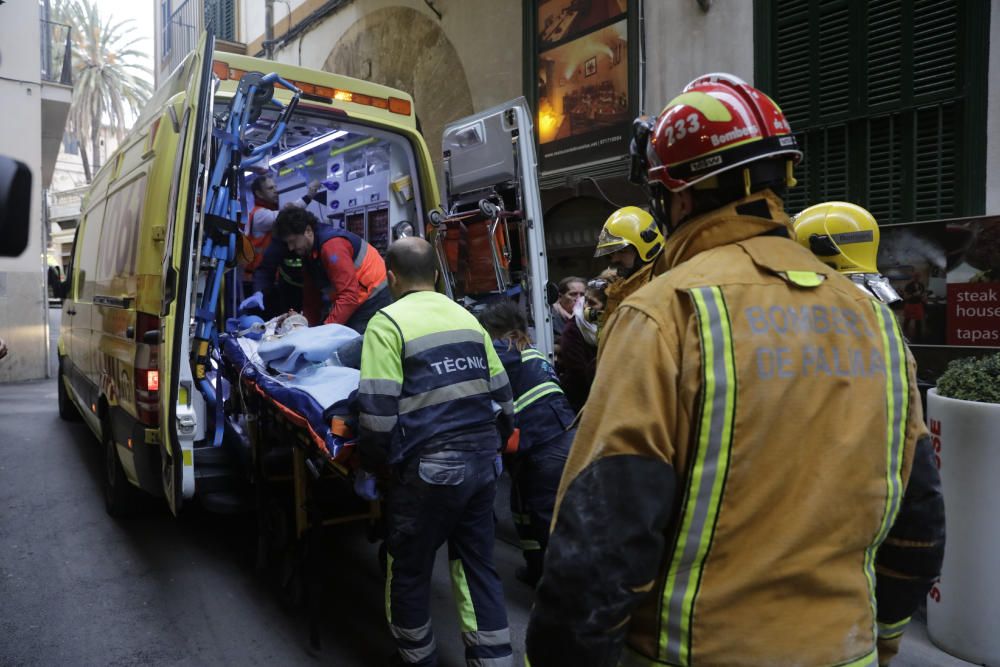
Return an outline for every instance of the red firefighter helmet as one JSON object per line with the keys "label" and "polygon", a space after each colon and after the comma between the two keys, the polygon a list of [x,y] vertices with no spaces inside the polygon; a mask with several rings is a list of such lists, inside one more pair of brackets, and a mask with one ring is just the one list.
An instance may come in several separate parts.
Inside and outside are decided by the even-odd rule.
{"label": "red firefighter helmet", "polygon": [[669,102],[657,119],[647,147],[649,183],[659,183],[671,191],[676,192],[734,168],[770,158],[788,158],[787,179],[792,186],[791,164],[800,161],[802,154],[781,109],[765,94],[733,75],[716,73],[701,76],[690,82],[676,98]]}

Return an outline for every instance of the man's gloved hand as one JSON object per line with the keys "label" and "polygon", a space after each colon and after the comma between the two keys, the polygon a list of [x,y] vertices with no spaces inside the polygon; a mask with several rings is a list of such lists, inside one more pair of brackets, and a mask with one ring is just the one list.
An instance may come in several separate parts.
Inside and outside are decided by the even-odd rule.
{"label": "man's gloved hand", "polygon": [[251,309],[264,310],[264,298],[261,291],[257,291],[252,295],[241,302],[239,306],[239,312],[242,313]]}
{"label": "man's gloved hand", "polygon": [[379,499],[380,495],[377,487],[375,475],[359,468],[355,473],[354,480],[354,490],[357,495],[363,499],[370,501],[374,501]]}

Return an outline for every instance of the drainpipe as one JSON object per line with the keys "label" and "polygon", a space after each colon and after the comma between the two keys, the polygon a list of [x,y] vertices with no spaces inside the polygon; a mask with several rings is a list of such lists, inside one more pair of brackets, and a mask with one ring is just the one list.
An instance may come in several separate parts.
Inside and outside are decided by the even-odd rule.
{"label": "drainpipe", "polygon": [[263,44],[265,57],[268,61],[273,59],[274,36],[273,25],[273,8],[274,0],[265,0],[265,25],[264,42]]}

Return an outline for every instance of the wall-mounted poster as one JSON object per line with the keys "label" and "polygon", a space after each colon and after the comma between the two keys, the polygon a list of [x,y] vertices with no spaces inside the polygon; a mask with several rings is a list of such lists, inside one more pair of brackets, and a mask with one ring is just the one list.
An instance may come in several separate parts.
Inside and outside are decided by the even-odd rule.
{"label": "wall-mounted poster", "polygon": [[627,10],[627,0],[541,0],[538,5],[537,18],[537,37],[539,50],[544,50],[560,42],[571,39],[584,33],[599,25],[623,16]]}
{"label": "wall-mounted poster", "polygon": [[626,155],[631,122],[635,114],[630,93],[629,21],[623,18],[616,22],[594,30],[539,53],[536,60],[537,94],[537,130],[543,171]]}
{"label": "wall-mounted poster", "polygon": [[1000,216],[983,217],[887,226],[882,228],[878,262],[881,272],[888,277],[904,300],[896,314],[910,345],[935,345],[993,347],[1000,345]]}

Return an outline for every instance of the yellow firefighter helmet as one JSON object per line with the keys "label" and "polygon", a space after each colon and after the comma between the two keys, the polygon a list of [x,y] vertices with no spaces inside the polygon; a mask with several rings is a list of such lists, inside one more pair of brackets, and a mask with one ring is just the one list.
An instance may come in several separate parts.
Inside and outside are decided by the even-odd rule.
{"label": "yellow firefighter helmet", "polygon": [[659,254],[664,244],[664,238],[650,213],[636,206],[626,206],[612,213],[603,225],[597,244],[594,256],[598,257],[610,254],[631,245],[637,250],[640,260],[645,263],[649,262]]}
{"label": "yellow firefighter helmet", "polygon": [[833,201],[814,205],[805,209],[794,218],[793,223],[796,240],[815,254],[821,261],[842,273],[878,273],[876,261],[880,236],[878,224],[870,212],[860,206],[847,202]]}

